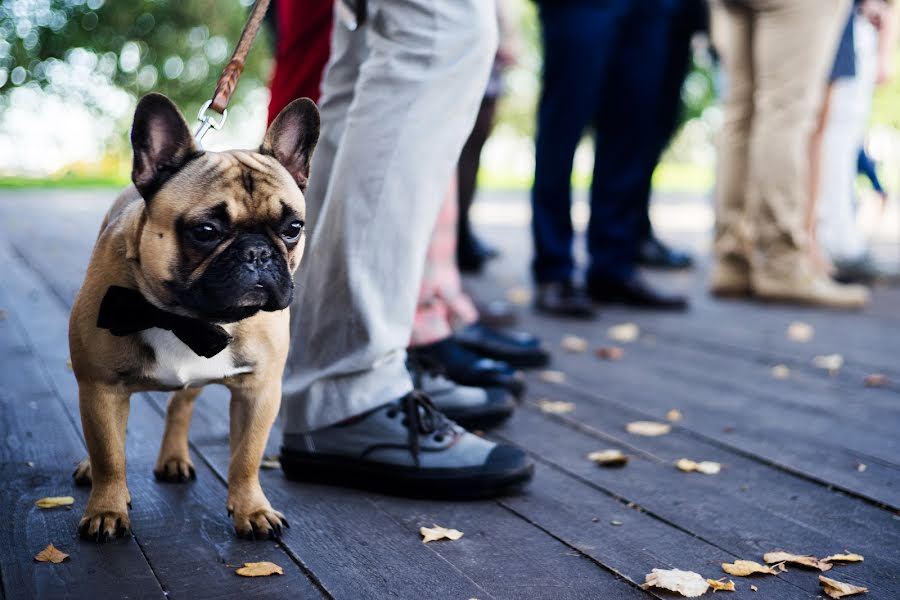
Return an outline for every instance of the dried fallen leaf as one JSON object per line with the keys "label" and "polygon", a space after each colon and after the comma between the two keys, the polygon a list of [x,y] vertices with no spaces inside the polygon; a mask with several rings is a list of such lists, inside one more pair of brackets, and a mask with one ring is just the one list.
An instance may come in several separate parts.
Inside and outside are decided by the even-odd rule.
{"label": "dried fallen leaf", "polygon": [[619,520],[611,520],[610,523],[610,525],[615,526],[622,526],[623,524],[623,522]]}
{"label": "dried fallen leaf", "polygon": [[683,418],[681,411],[675,408],[668,410],[666,415],[666,419],[671,422],[680,422]]}
{"label": "dried fallen leaf", "polygon": [[565,414],[574,411],[576,405],[572,402],[551,400],[547,399],[540,399],[538,403],[540,410],[546,413],[553,414]]}
{"label": "dried fallen leaf", "polygon": [[279,469],[281,465],[280,464],[280,458],[277,454],[264,457],[260,464],[260,468],[266,470]]}
{"label": "dried fallen leaf", "polygon": [[709,589],[709,585],[705,579],[698,573],[676,569],[665,570],[661,569],[653,569],[651,573],[645,576],[645,582],[641,587],[646,588],[651,587],[655,587],[677,592],[686,597],[697,597],[702,595]]}
{"label": "dried fallen leaf", "polygon": [[671,430],[671,424],[649,421],[637,421],[626,424],[626,432],[638,435],[652,437],[668,434]]}
{"label": "dried fallen leaf", "polygon": [[820,561],[814,556],[810,555],[798,555],[782,551],[775,551],[764,554],[763,558],[765,562],[769,564],[778,563],[791,563],[818,569],[823,572],[833,568],[828,562]]}
{"label": "dried fallen leaf", "polygon": [[454,529],[448,529],[438,525],[434,524],[432,528],[422,527],[420,529],[420,533],[423,537],[423,543],[445,539],[448,539],[454,541],[459,539],[465,535],[461,531]]}
{"label": "dried fallen leaf", "polygon": [[868,588],[845,583],[820,575],[819,580],[823,587],[825,594],[832,598],[841,598],[847,596],[868,592]]}
{"label": "dried fallen leaf", "polygon": [[624,357],[624,349],[618,346],[603,346],[605,347],[600,347],[595,350],[595,356],[603,360],[618,361]]}
{"label": "dried fallen leaf", "polygon": [[33,557],[35,561],[42,562],[50,562],[56,564],[60,563],[67,559],[70,555],[58,550],[51,542],[46,548]]}
{"label": "dried fallen leaf", "polygon": [[686,458],[681,458],[675,464],[678,469],[685,472],[698,472],[709,475],[713,475],[718,474],[721,470],[722,466],[719,462],[707,461],[696,462]]}
{"label": "dried fallen leaf", "polygon": [[777,575],[778,573],[775,566],[770,566],[762,565],[753,561],[743,560],[737,560],[732,563],[722,563],[722,567],[723,571],[730,575],[742,577],[757,573],[766,574]]}
{"label": "dried fallen leaf", "polygon": [[789,368],[785,365],[779,364],[772,367],[771,372],[772,377],[776,379],[781,379],[781,380],[789,378],[791,373]]}
{"label": "dried fallen leaf", "polygon": [[640,335],[640,328],[635,324],[629,322],[610,327],[607,331],[607,336],[613,340],[622,343],[628,343],[637,340]]}
{"label": "dried fallen leaf", "polygon": [[518,305],[527,305],[531,300],[531,292],[527,289],[523,287],[513,287],[506,291],[506,297],[509,302]]}
{"label": "dried fallen leaf", "polygon": [[814,337],[815,331],[813,327],[805,322],[795,321],[790,324],[787,330],[787,336],[791,341],[804,342],[808,342]]}
{"label": "dried fallen leaf", "polygon": [[43,509],[65,506],[69,506],[75,503],[75,499],[70,496],[63,496],[61,497],[46,497],[35,501],[35,505]]}
{"label": "dried fallen leaf", "polygon": [[623,466],[627,463],[629,458],[618,449],[607,449],[605,450],[592,452],[587,455],[588,459],[599,464],[599,465],[608,467]]}
{"label": "dried fallen leaf", "polygon": [[69,371],[73,371],[73,367],[71,359],[67,359],[66,364],[66,366]]}
{"label": "dried fallen leaf", "polygon": [[237,575],[245,577],[257,577],[270,576],[275,574],[282,575],[284,574],[283,568],[274,563],[265,561],[266,562],[252,562],[246,563],[235,571]]}
{"label": "dried fallen leaf", "polygon": [[750,589],[753,592],[757,592],[758,590],[757,586],[751,584]]}
{"label": "dried fallen leaf", "polygon": [[565,373],[561,371],[555,370],[544,370],[539,373],[540,379],[546,382],[551,383],[560,384],[565,383],[566,379]]}
{"label": "dried fallen leaf", "polygon": [[846,553],[846,550],[844,554],[836,554],[823,558],[822,561],[827,562],[860,562],[864,561],[864,557],[861,555],[853,553]]}
{"label": "dried fallen leaf", "polygon": [[588,341],[582,338],[574,335],[565,335],[562,339],[560,345],[563,350],[572,353],[584,353],[588,348]]}
{"label": "dried fallen leaf", "polygon": [[726,578],[722,578],[718,580],[706,579],[706,580],[710,587],[715,591],[736,591],[735,585],[733,581],[729,580],[725,581]]}
{"label": "dried fallen leaf", "polygon": [[865,472],[867,468],[867,465],[863,463],[857,463],[855,467],[858,472]]}
{"label": "dried fallen leaf", "polygon": [[815,356],[813,359],[813,365],[821,369],[827,370],[831,376],[836,375],[838,371],[842,368],[844,361],[843,356],[839,354],[832,354],[828,355]]}
{"label": "dried fallen leaf", "polygon": [[864,385],[867,387],[882,387],[888,384],[889,380],[886,375],[878,373],[874,373],[867,376],[864,381]]}

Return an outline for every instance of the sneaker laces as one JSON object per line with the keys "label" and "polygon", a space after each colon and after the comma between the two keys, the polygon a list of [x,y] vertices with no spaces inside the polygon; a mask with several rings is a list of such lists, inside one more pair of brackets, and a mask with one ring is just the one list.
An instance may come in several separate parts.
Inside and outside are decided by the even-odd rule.
{"label": "sneaker laces", "polygon": [[400,400],[400,407],[407,419],[408,440],[411,453],[417,467],[420,466],[419,459],[420,448],[419,435],[439,434],[448,435],[453,434],[453,423],[438,410],[427,395],[417,390],[413,390]]}

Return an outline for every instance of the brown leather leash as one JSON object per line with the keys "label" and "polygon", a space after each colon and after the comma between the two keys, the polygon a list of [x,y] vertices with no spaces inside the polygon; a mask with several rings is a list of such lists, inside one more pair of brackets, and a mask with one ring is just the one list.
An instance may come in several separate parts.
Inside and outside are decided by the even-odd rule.
{"label": "brown leather leash", "polygon": [[[261,26],[271,0],[256,0],[251,10],[246,23],[236,45],[230,60],[223,70],[211,99],[204,103],[198,114],[199,125],[194,135],[195,139],[199,144],[210,129],[220,129],[224,124],[227,118],[227,106],[236,88],[240,76],[244,68],[247,55]],[[209,109],[221,115],[221,119],[215,120],[213,116],[206,114]]]}

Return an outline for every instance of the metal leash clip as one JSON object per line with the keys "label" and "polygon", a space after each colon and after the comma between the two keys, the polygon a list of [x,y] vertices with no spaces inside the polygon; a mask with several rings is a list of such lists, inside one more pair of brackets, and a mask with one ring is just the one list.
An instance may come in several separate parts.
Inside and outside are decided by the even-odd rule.
{"label": "metal leash clip", "polygon": [[226,108],[221,115],[221,119],[217,121],[212,116],[205,114],[211,105],[212,100],[208,100],[203,105],[198,112],[197,119],[200,123],[194,135],[196,141],[202,148],[202,139],[210,129],[220,130],[227,120],[228,111]]}

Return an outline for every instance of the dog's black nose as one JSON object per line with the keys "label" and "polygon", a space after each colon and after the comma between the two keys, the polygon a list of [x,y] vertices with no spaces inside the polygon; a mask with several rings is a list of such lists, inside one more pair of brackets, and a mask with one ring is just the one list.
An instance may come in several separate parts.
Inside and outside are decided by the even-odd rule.
{"label": "dog's black nose", "polygon": [[248,240],[241,249],[241,256],[244,261],[248,263],[263,264],[268,263],[272,257],[272,250],[271,246],[266,239],[259,236],[263,239]]}

